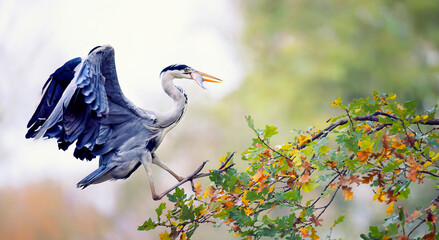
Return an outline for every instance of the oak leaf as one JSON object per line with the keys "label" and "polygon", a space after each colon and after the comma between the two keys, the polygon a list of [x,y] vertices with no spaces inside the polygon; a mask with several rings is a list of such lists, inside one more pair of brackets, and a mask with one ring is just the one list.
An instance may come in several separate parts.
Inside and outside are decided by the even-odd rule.
{"label": "oak leaf", "polygon": [[394,210],[393,206],[394,208],[394,202],[391,202],[387,208],[386,210],[386,214],[388,215],[392,214],[392,213]]}
{"label": "oak leaf", "polygon": [[299,182],[303,184],[309,182],[310,180],[310,175],[308,171],[307,171],[299,178]]}
{"label": "oak leaf", "polygon": [[256,182],[260,180],[263,175],[263,166],[261,166],[257,171],[255,175],[251,177],[253,181],[255,181]]}

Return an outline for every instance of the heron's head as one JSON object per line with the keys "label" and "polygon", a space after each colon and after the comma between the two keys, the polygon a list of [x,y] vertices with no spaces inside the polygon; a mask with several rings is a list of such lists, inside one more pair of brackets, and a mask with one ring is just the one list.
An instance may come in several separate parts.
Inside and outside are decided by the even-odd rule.
{"label": "heron's head", "polygon": [[168,66],[161,71],[160,76],[163,78],[164,74],[172,76],[172,78],[191,79],[195,80],[195,81],[198,85],[204,89],[205,88],[203,84],[204,81],[209,82],[220,83],[223,81],[222,80],[202,72],[196,70],[186,65],[182,64],[176,64]]}

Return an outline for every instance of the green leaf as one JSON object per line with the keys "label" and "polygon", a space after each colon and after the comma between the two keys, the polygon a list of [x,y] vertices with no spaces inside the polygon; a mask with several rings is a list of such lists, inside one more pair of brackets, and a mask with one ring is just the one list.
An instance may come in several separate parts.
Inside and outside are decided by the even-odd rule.
{"label": "green leaf", "polygon": [[185,199],[187,195],[184,193],[184,189],[181,189],[177,187],[175,190],[176,191],[172,194],[167,194],[169,201],[176,203],[180,202],[180,203]]}
{"label": "green leaf", "polygon": [[270,219],[267,215],[263,215],[262,220],[265,225],[271,225],[275,223],[274,221]]}
{"label": "green leaf", "polygon": [[403,104],[403,106],[406,110],[406,114],[405,114],[404,118],[408,115],[413,115],[411,116],[415,115],[417,105],[416,101],[412,100],[413,101],[408,101]]}
{"label": "green leaf", "polygon": [[274,228],[269,228],[265,227],[261,229],[256,236],[263,236],[270,237],[274,237],[276,233],[276,229]]}
{"label": "green leaf", "polygon": [[399,192],[403,191],[409,186],[412,181],[408,179],[407,179],[403,184],[395,188],[395,191],[394,189],[395,194],[399,193]]}
{"label": "green leaf", "polygon": [[343,214],[344,215],[340,215],[336,220],[335,218],[334,223],[332,227],[334,228],[337,224],[342,223],[344,221],[345,215]]}
{"label": "green leaf", "polygon": [[242,225],[246,224],[250,219],[251,218],[247,217],[244,211],[244,209],[238,210],[236,208],[232,208],[230,211],[229,216],[232,220],[234,220],[238,223]]}
{"label": "green leaf", "polygon": [[385,172],[390,172],[396,169],[396,168],[401,164],[396,161],[392,161],[394,162],[390,162],[384,167],[383,167],[382,171]]}
{"label": "green leaf", "polygon": [[398,227],[396,223],[392,223],[388,225],[387,228],[387,234],[391,236],[398,234]]}
{"label": "green leaf", "polygon": [[214,170],[210,171],[210,173],[209,178],[211,182],[215,183],[215,185],[220,186],[222,185],[223,179],[223,174],[222,176],[218,170]]}
{"label": "green leaf", "polygon": [[265,128],[264,133],[264,139],[266,139],[270,138],[278,133],[277,127],[273,126],[274,125],[268,126],[268,124]]}
{"label": "green leaf", "polygon": [[206,207],[206,205],[205,204],[201,204],[195,208],[194,211],[194,212],[196,216],[200,216],[200,212],[204,210]]}
{"label": "green leaf", "polygon": [[259,129],[255,129],[254,121],[250,115],[246,116],[245,117],[247,121],[247,123],[250,129],[252,129],[257,135],[261,135],[262,133],[263,132]]}
{"label": "green leaf", "polygon": [[411,191],[410,188],[407,187],[399,191],[400,195],[398,195],[398,199],[407,199],[410,194]]}
{"label": "green leaf", "polygon": [[301,198],[300,191],[297,189],[296,189],[286,192],[283,194],[286,199],[289,199],[293,201],[294,202],[298,202],[300,201],[302,197]]}
{"label": "green leaf", "polygon": [[180,218],[182,220],[193,220],[194,218],[194,212],[192,206],[184,205],[183,204]]}
{"label": "green leaf", "polygon": [[377,226],[369,226],[369,232],[370,230],[369,236],[372,236],[370,237],[381,239],[382,237],[383,235],[384,237],[384,233],[380,232]]}
{"label": "green leaf", "polygon": [[371,238],[364,234],[360,234],[360,237],[365,240],[375,240]]}
{"label": "green leaf", "polygon": [[155,210],[157,214],[158,221],[160,222],[160,218],[162,214],[164,209],[166,209],[166,203],[161,203],[158,208],[155,209]]}
{"label": "green leaf", "polygon": [[258,195],[257,191],[249,191],[246,196],[246,199],[250,201],[254,201],[259,199],[263,199],[263,197]]}
{"label": "green leaf", "polygon": [[145,221],[143,225],[138,227],[138,229],[136,230],[143,231],[148,231],[156,228],[156,224],[153,222],[151,218],[150,218],[146,221]]}

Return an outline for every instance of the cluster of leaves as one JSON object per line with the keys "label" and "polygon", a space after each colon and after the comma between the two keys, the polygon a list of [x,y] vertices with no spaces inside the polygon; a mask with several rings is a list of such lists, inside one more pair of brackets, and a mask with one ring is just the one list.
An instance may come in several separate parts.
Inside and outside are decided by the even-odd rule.
{"label": "cluster of leaves", "polygon": [[[412,101],[401,104],[395,101],[396,95],[374,92],[373,98],[358,99],[346,107],[339,98],[332,102],[333,106],[343,110],[345,114],[327,121],[331,124],[324,130],[309,129],[305,131],[297,131],[297,136],[291,141],[279,146],[273,146],[269,140],[278,132],[275,126],[267,126],[263,129],[256,129],[252,118],[247,116],[248,126],[257,134],[251,146],[242,153],[241,158],[250,165],[242,172],[233,167],[221,173],[215,170],[210,172],[211,184],[203,191],[198,183],[195,187],[195,195],[188,196],[182,189],[176,189],[175,193],[168,195],[168,199],[173,204],[173,208],[167,210],[166,219],[161,221],[161,216],[166,207],[164,202],[156,209],[158,220],[148,219],[138,230],[149,230],[161,225],[171,230],[160,235],[161,239],[189,239],[201,223],[211,223],[217,226],[226,225],[234,235],[246,239],[259,239],[264,236],[279,239],[319,239],[316,229],[322,225],[324,212],[329,208],[338,194],[342,195],[345,201],[352,201],[354,189],[361,185],[369,185],[374,194],[372,200],[385,204],[388,217],[383,227],[370,226],[370,233],[360,235],[364,239],[434,239],[439,237],[435,224],[439,213],[439,197],[409,214],[397,201],[410,198],[410,187],[424,183],[425,177],[438,181],[439,160],[439,134],[434,126],[439,125],[439,121],[435,119],[436,107],[419,115],[416,114],[416,103]],[[341,214],[330,226],[331,230],[345,218]],[[414,231],[422,225],[426,225],[428,230],[422,233]],[[228,159],[226,155],[221,161]]]}

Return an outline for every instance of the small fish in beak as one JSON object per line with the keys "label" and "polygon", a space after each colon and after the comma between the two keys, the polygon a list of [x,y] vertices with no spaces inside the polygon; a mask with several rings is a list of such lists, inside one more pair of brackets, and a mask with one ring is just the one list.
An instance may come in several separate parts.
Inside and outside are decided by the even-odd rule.
{"label": "small fish in beak", "polygon": [[202,75],[199,74],[195,72],[192,72],[191,75],[192,77],[195,81],[202,89],[207,89],[204,86],[204,80],[202,76]]}
{"label": "small fish in beak", "polygon": [[204,89],[206,89],[203,84],[206,80],[208,82],[221,83],[222,81],[222,80],[212,76],[199,71],[195,71],[191,73],[192,79],[194,79],[199,86]]}

